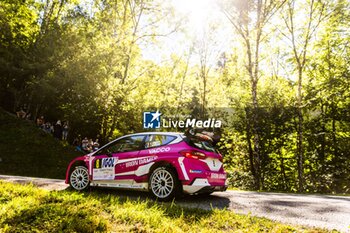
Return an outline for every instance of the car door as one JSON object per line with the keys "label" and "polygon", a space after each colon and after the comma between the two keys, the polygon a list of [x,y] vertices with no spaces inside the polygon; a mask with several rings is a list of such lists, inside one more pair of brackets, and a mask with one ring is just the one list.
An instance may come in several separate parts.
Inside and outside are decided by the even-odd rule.
{"label": "car door", "polygon": [[165,159],[161,157],[163,156],[170,151],[170,147],[167,145],[176,139],[176,137],[171,135],[157,134],[148,134],[145,140],[144,147],[139,153],[140,160],[138,169],[135,171],[135,175],[138,176],[142,176],[146,174],[157,159]]}
{"label": "car door", "polygon": [[132,136],[127,136],[117,140],[104,148],[94,156],[93,162],[92,177],[92,181],[116,181],[124,179],[129,179],[128,175],[132,175],[133,167],[125,165],[131,161],[137,160],[139,152],[143,145],[144,141],[144,135],[134,135]]}

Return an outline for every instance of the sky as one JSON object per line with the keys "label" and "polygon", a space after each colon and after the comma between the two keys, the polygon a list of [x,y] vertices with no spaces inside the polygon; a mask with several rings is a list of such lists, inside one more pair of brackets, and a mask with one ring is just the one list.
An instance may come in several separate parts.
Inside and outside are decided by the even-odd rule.
{"label": "sky", "polygon": [[[166,37],[158,37],[156,45],[148,43],[141,46],[144,58],[159,63],[165,59],[169,58],[172,53],[180,56],[187,52],[193,43],[195,48],[199,46],[199,41],[204,38],[205,38],[210,50],[213,55],[210,62],[216,63],[216,55],[219,56],[224,51],[229,51],[231,46],[232,28],[225,16],[221,11],[217,3],[217,0],[167,0],[167,4],[174,8],[174,14],[177,19],[184,19],[181,25],[182,30],[171,34]],[[196,53],[194,52],[192,63],[197,63]],[[208,29],[211,26],[216,28],[214,30]],[[169,24],[165,28],[169,29]]]}

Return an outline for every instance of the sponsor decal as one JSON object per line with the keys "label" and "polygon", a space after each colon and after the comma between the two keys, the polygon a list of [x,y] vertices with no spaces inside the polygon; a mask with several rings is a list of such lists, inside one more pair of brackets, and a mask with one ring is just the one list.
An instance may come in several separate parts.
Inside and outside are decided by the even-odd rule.
{"label": "sponsor decal", "polygon": [[136,166],[138,165],[138,161],[137,160],[133,160],[135,161],[126,162],[125,167],[128,167],[126,168]]}
{"label": "sponsor decal", "polygon": [[191,173],[200,174],[203,172],[200,170],[194,170],[190,169],[189,172]]}
{"label": "sponsor decal", "polygon": [[114,178],[114,168],[113,170],[110,168],[102,168],[98,169],[93,169],[93,180],[113,180]]}
{"label": "sponsor decal", "polygon": [[154,154],[163,152],[167,152],[170,151],[170,147],[161,147],[159,148],[149,149],[149,154]]}
{"label": "sponsor decal", "polygon": [[117,163],[118,159],[119,158],[105,158],[101,159],[97,159],[94,164],[93,173],[93,180],[110,180],[114,179],[115,173],[115,164]]}
{"label": "sponsor decal", "polygon": [[101,159],[98,159],[95,161],[94,168],[110,168],[114,167],[118,160],[118,158],[105,158]]}
{"label": "sponsor decal", "polygon": [[226,179],[226,174],[211,173],[211,178],[214,179]]}
{"label": "sponsor decal", "polygon": [[159,141],[151,141],[153,142],[148,142],[146,149],[148,147],[156,147],[161,145],[161,142]]}
{"label": "sponsor decal", "polygon": [[145,158],[131,161],[127,162],[126,162],[125,166],[126,168],[131,167],[137,166],[149,163],[157,159],[159,157],[157,156],[153,156],[151,157]]}
{"label": "sponsor decal", "polygon": [[102,159],[102,168],[113,167],[114,167],[116,160],[115,162],[115,158],[106,158]]}

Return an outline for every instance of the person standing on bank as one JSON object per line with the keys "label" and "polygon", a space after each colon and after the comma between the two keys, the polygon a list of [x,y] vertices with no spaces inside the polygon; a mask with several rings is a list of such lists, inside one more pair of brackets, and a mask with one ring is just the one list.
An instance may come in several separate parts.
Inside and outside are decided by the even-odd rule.
{"label": "person standing on bank", "polygon": [[62,127],[61,122],[62,121],[58,120],[54,127],[54,137],[61,140],[62,136]]}
{"label": "person standing on bank", "polygon": [[62,132],[62,140],[63,140],[67,141],[68,131],[69,130],[68,121],[66,121],[65,123],[64,121]]}

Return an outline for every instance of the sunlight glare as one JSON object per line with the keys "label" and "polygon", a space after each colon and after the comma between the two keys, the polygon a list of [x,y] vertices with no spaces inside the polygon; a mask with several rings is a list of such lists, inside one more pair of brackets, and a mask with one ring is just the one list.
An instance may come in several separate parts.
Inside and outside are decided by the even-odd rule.
{"label": "sunlight glare", "polygon": [[197,33],[201,31],[205,28],[208,23],[208,19],[212,18],[214,12],[218,12],[213,8],[216,8],[216,4],[215,4],[214,0],[172,0],[172,3],[176,11],[186,16],[188,20],[188,26],[190,30],[192,30]]}

